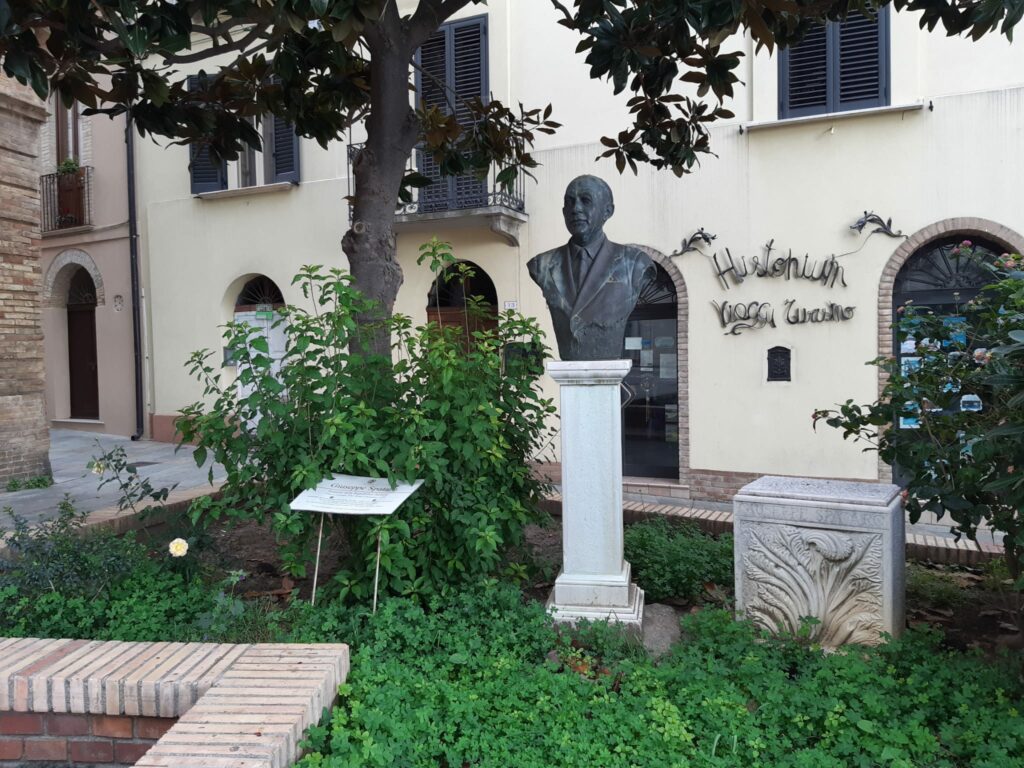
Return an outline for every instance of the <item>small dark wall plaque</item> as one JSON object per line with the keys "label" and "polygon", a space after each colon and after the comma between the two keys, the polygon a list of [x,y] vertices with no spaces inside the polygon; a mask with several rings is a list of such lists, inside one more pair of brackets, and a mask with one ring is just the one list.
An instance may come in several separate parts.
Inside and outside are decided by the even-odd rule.
{"label": "small dark wall plaque", "polygon": [[785,347],[777,346],[769,349],[767,355],[768,370],[767,377],[767,381],[791,381],[791,350]]}

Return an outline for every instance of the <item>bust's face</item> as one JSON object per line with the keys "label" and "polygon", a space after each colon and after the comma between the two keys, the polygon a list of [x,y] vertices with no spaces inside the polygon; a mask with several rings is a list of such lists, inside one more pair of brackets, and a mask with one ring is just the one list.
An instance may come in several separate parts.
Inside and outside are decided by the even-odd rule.
{"label": "bust's face", "polygon": [[612,214],[614,208],[612,202],[602,188],[588,179],[578,179],[571,182],[565,193],[563,209],[564,220],[573,242],[581,245],[591,242],[603,229],[604,224]]}

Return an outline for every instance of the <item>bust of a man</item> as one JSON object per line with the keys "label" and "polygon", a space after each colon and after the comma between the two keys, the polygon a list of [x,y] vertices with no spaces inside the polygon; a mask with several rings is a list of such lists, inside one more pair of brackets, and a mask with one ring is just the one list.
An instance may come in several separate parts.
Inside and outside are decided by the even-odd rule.
{"label": "bust of a man", "polygon": [[583,175],[570,182],[564,195],[563,216],[571,238],[567,244],[540,254],[528,262],[529,275],[542,290],[551,315],[561,360],[612,360],[621,358],[626,321],[637,303],[641,290],[656,274],[651,258],[638,249],[609,241],[602,228],[614,211],[612,192],[605,181],[590,175]]}

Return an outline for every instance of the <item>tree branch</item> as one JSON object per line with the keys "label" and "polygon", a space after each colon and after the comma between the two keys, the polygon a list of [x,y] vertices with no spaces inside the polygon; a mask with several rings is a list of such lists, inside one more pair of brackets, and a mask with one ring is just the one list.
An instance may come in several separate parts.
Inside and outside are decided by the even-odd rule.
{"label": "tree branch", "polygon": [[[210,48],[188,54],[161,54],[161,59],[165,62],[171,64],[186,64],[201,61],[233,51],[242,51],[245,56],[267,46],[271,37],[262,27],[254,27],[251,31],[238,40],[228,44],[213,44]],[[252,42],[260,39],[264,41],[251,50],[246,50]]]}

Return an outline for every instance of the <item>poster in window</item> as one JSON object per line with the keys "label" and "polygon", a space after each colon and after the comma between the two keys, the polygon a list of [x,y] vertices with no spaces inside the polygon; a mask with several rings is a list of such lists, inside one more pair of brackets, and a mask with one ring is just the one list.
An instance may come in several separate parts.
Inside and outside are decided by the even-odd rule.
{"label": "poster in window", "polygon": [[906,415],[901,415],[899,419],[899,427],[903,429],[916,429],[920,428],[920,406],[916,403],[908,400],[905,404]]}
{"label": "poster in window", "polygon": [[962,316],[953,316],[942,319],[943,325],[950,329],[950,339],[943,341],[942,346],[947,347],[954,345],[963,346],[967,346],[966,318]]}
{"label": "poster in window", "polygon": [[677,356],[674,354],[659,354],[659,379],[671,380],[675,379],[677,375]]}
{"label": "poster in window", "polygon": [[920,357],[916,356],[902,357],[900,361],[901,373],[904,376],[908,376],[914,372],[920,370],[922,362]]}

